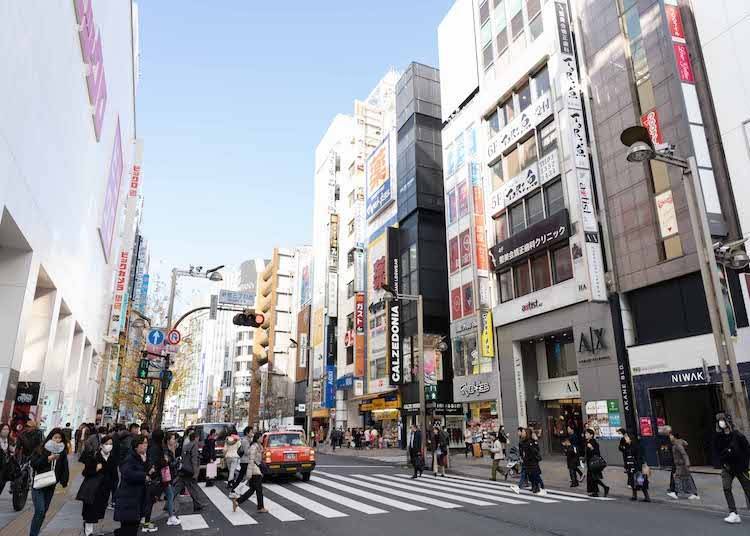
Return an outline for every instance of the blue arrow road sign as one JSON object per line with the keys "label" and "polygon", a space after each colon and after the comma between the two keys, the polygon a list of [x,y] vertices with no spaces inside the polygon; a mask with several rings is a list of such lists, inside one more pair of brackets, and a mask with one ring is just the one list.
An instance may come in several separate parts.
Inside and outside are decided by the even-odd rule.
{"label": "blue arrow road sign", "polygon": [[150,329],[149,333],[147,338],[149,343],[156,346],[163,345],[165,337],[164,332],[158,329]]}

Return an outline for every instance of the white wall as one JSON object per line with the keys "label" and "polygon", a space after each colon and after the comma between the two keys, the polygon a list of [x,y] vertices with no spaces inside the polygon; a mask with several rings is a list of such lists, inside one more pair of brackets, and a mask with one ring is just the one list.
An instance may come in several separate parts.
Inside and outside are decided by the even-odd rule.
{"label": "white wall", "polygon": [[[119,115],[124,160],[121,181],[120,210],[126,194],[124,187],[130,167],[132,141],[135,135],[130,0],[94,0],[93,5],[95,22],[101,33],[107,92],[107,101],[100,141],[95,138],[73,1],[51,2],[43,0],[0,3],[0,18],[3,30],[0,34],[0,53],[3,69],[0,85],[0,212],[7,211],[15,221],[33,253],[33,267],[41,266],[98,354],[104,354],[103,334],[112,296],[112,265],[105,260],[98,232],[101,220],[117,119]],[[119,225],[116,225],[110,260],[117,254]],[[0,357],[0,367],[8,366],[13,359],[5,351]],[[36,279],[33,275],[26,283],[32,294]],[[0,392],[5,393],[5,378],[0,378]],[[21,312],[21,318],[27,318],[29,313]]]}

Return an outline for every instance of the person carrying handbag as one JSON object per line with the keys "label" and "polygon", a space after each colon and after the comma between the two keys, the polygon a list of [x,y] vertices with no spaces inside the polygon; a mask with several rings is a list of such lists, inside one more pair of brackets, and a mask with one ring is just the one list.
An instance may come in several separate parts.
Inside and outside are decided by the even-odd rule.
{"label": "person carrying handbag", "polygon": [[604,497],[607,497],[610,489],[603,481],[603,471],[606,467],[606,463],[601,455],[598,443],[595,439],[595,432],[590,428],[585,431],[585,457],[587,469],[587,491],[590,496],[595,497],[599,496],[599,487],[603,488]]}
{"label": "person carrying handbag", "polygon": [[648,466],[644,464],[640,449],[639,443],[635,435],[630,432],[625,431],[622,435],[622,444],[620,449],[623,454],[624,463],[627,476],[627,484],[632,490],[632,495],[631,500],[636,502],[638,489],[642,492],[644,496],[643,502],[651,502],[648,491],[649,483],[649,473]]}
{"label": "person carrying handbag", "polygon": [[113,453],[113,440],[111,436],[107,435],[101,440],[99,448],[86,459],[82,474],[84,478],[75,499],[82,501],[82,516],[84,524],[84,535],[89,536],[93,534],[96,526],[105,516],[109,496],[116,481],[118,468],[116,458]]}
{"label": "person carrying handbag", "polygon": [[63,431],[59,428],[53,428],[47,436],[46,440],[33,451],[30,464],[35,473],[32,494],[32,500],[34,508],[34,514],[30,528],[29,536],[38,536],[51,502],[57,483],[66,488],[69,480],[69,471],[67,457],[68,445]]}
{"label": "person carrying handbag", "polygon": [[182,466],[179,471],[177,480],[174,484],[174,491],[176,496],[187,488],[192,500],[194,512],[198,512],[203,509],[203,505],[198,501],[199,489],[196,480],[200,470],[200,457],[197,436],[197,432],[194,431],[189,434],[189,441],[183,445]]}
{"label": "person carrying handbag", "polygon": [[247,470],[248,481],[246,485],[247,489],[240,489],[240,485],[231,495],[232,501],[233,511],[237,510],[238,506],[250,498],[255,492],[257,499],[257,510],[260,514],[269,512],[264,506],[262,483],[263,480],[262,459],[263,448],[259,441],[262,434],[260,432],[256,432],[253,437],[249,450],[249,462]]}

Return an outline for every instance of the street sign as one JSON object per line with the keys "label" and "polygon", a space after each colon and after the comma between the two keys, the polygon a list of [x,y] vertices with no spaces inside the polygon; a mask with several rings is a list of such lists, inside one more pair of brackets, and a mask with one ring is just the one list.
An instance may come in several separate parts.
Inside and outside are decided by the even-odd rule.
{"label": "street sign", "polygon": [[165,330],[161,328],[154,328],[149,331],[147,338],[147,351],[154,354],[160,354],[163,349],[166,339],[165,334]]}
{"label": "street sign", "polygon": [[233,305],[245,307],[253,307],[255,299],[255,294],[251,292],[245,292],[226,290],[220,290],[218,300],[221,304]]}
{"label": "street sign", "polygon": [[163,344],[165,339],[165,335],[163,330],[156,328],[149,330],[147,339],[149,344],[156,346],[159,346]]}
{"label": "street sign", "polygon": [[172,329],[167,335],[166,340],[168,344],[172,345],[176,345],[180,343],[181,339],[181,337],[180,332],[175,329]]}

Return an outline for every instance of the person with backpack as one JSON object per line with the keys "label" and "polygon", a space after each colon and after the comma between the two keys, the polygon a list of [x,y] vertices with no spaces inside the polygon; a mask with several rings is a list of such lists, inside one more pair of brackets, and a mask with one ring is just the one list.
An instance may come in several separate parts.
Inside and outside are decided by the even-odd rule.
{"label": "person with backpack", "polygon": [[24,426],[20,432],[18,442],[21,448],[21,454],[26,457],[30,457],[39,447],[43,441],[43,434],[38,428],[36,422],[31,418]]}
{"label": "person with backpack", "polygon": [[175,482],[174,491],[177,496],[184,490],[188,491],[192,500],[194,512],[198,512],[203,509],[203,505],[198,501],[199,489],[196,481],[200,471],[200,457],[197,432],[193,431],[189,434],[188,441],[183,445],[182,458],[182,464],[178,474],[178,478]]}
{"label": "person with backpack", "polygon": [[722,468],[721,474],[723,490],[730,514],[723,521],[732,524],[738,524],[742,522],[738,513],[732,490],[734,478],[738,480],[744,492],[747,503],[750,507],[750,446],[746,437],[734,427],[731,415],[719,412],[716,416],[716,435],[714,441],[715,450],[719,455]]}
{"label": "person with backpack", "polygon": [[239,460],[239,469],[235,478],[228,486],[229,490],[234,490],[243,480],[246,474],[249,462],[250,462],[249,453],[251,443],[253,434],[251,427],[246,426],[243,431],[243,435],[240,441],[240,445],[238,450]]}
{"label": "person with backpack", "polygon": [[224,459],[227,469],[227,480],[226,482],[228,488],[234,480],[236,471],[239,465],[240,456],[239,452],[241,445],[240,437],[235,434],[231,434],[225,440]]}
{"label": "person with backpack", "polygon": [[99,446],[95,452],[85,457],[85,466],[82,472],[84,479],[75,498],[82,501],[82,516],[84,524],[84,536],[91,536],[94,532],[96,525],[104,518],[109,498],[116,480],[118,470],[117,461],[113,454],[113,438],[107,435],[102,438]]}
{"label": "person with backpack", "polygon": [[34,514],[31,522],[29,536],[38,536],[53,497],[57,483],[66,488],[69,480],[69,470],[67,460],[68,446],[61,428],[53,428],[45,440],[35,448],[31,455],[30,464],[34,472],[34,485],[32,490],[32,501],[34,509]]}

